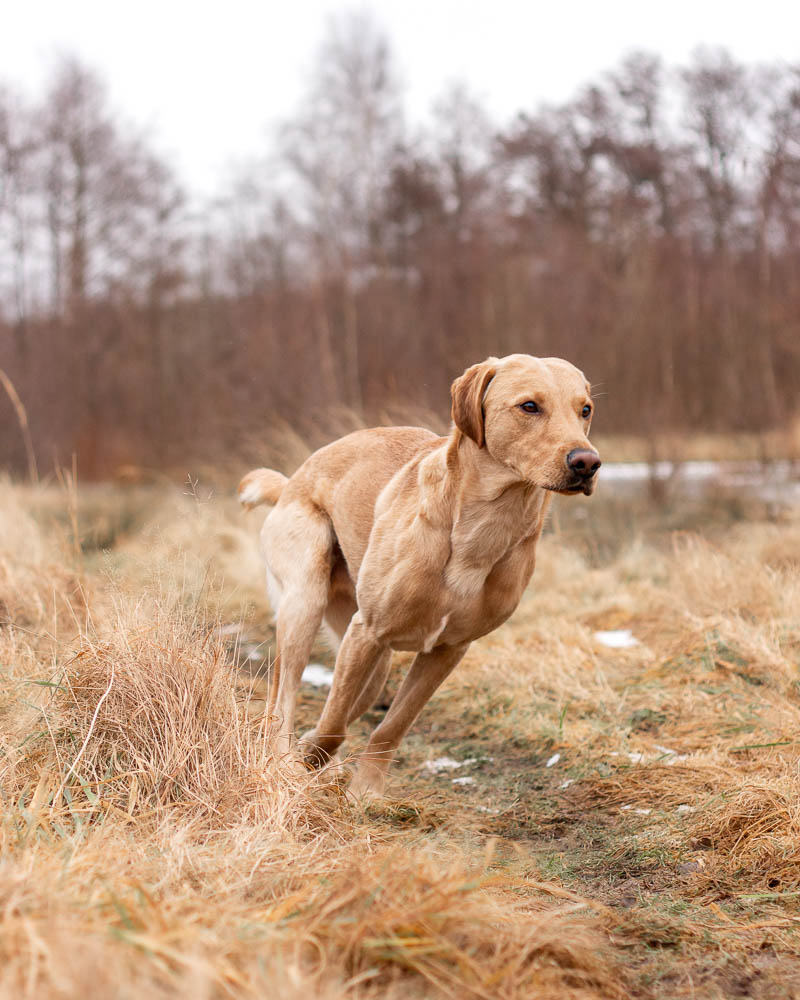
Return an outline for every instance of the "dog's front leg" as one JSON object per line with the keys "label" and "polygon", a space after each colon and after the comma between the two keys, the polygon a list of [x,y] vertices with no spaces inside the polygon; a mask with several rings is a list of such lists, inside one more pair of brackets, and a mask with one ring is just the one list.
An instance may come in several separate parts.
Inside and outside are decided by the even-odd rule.
{"label": "dog's front leg", "polygon": [[359,708],[360,697],[365,688],[370,688],[376,668],[380,667],[384,678],[388,667],[387,656],[390,652],[385,644],[379,641],[364,624],[360,614],[356,611],[344,636],[337,656],[332,685],[317,726],[303,737],[299,748],[307,763],[319,768],[330,759],[344,740],[348,723],[353,717],[353,710]]}
{"label": "dog's front leg", "polygon": [[350,791],[356,795],[373,794],[378,796],[382,793],[389,768],[398,746],[428,700],[459,662],[467,650],[469,643],[450,646],[440,646],[427,653],[419,653],[415,658],[384,719],[371,735],[368,745],[359,758],[358,765],[350,786]]}

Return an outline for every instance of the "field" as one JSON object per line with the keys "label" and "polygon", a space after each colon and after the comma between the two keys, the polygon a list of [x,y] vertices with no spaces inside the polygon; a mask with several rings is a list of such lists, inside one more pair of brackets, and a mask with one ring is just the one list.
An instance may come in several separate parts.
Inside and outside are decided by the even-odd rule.
{"label": "field", "polygon": [[[364,808],[348,800],[344,772],[299,778],[272,753],[261,709],[273,633],[255,541],[261,515],[242,515],[227,491],[211,492],[201,484],[79,487],[66,478],[45,488],[0,483],[0,998],[62,998],[405,998],[786,998],[800,996],[800,517],[797,511],[721,495],[651,506],[601,485],[596,498],[560,502],[543,539],[534,583],[509,623],[479,642],[425,710],[400,752],[386,802]],[[312,725],[326,691],[304,684],[300,722]],[[355,752],[382,711],[378,707],[350,733]],[[610,648],[596,633],[628,630],[636,644]],[[314,659],[331,666],[331,655],[320,645]]]}

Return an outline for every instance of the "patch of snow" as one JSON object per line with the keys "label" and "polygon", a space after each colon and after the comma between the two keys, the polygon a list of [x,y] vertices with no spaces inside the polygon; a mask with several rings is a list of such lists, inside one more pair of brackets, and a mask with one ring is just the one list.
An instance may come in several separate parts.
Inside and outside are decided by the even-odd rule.
{"label": "patch of snow", "polygon": [[301,677],[302,681],[310,684],[315,687],[331,687],[333,676],[333,671],[320,664],[314,663],[307,666],[304,670]]}
{"label": "patch of snow", "polygon": [[[644,764],[653,761],[655,758],[643,751],[627,751],[623,754],[613,751],[607,755],[611,757],[627,756],[632,764]],[[660,746],[656,745],[656,750],[658,750],[661,757],[667,757],[661,762],[668,766],[688,759],[689,754],[680,754],[673,750]]]}
{"label": "patch of snow", "polygon": [[442,757],[423,762],[421,768],[437,774],[448,770],[453,770],[461,767],[464,763],[448,757]]}
{"label": "patch of snow", "polygon": [[657,479],[666,479],[676,473],[683,478],[691,480],[713,480],[719,476],[723,467],[721,463],[706,461],[688,461],[677,467],[671,462],[663,461],[652,464],[644,462],[603,463],[603,478],[608,481],[627,482],[643,482],[653,477]]}
{"label": "patch of snow", "polygon": [[630,648],[639,645],[639,641],[633,635],[631,630],[623,629],[616,630],[603,630],[594,632],[594,638],[602,644],[610,648]]}
{"label": "patch of snow", "polygon": [[550,757],[547,761],[545,767],[549,768],[553,766],[559,762],[561,758],[561,753],[556,753]]}
{"label": "patch of snow", "polygon": [[601,481],[611,484],[615,490],[642,491],[650,480],[670,483],[673,489],[686,496],[698,496],[712,488],[734,489],[782,508],[791,508],[800,504],[800,480],[796,463],[789,461],[775,461],[764,464],[752,461],[721,462],[701,461],[689,461],[677,464],[666,461],[653,464],[644,462],[603,463]]}
{"label": "patch of snow", "polygon": [[460,776],[452,779],[452,784],[463,785],[468,785],[475,784],[475,778],[471,776]]}
{"label": "patch of snow", "polygon": [[574,779],[567,779],[559,785],[559,789],[567,789],[570,785],[574,783]]}
{"label": "patch of snow", "polygon": [[499,814],[500,810],[496,808],[493,808],[481,805],[476,805],[475,807],[477,811],[490,814]]}
{"label": "patch of snow", "polygon": [[632,811],[637,814],[644,815],[649,815],[652,811],[651,809],[635,808],[631,805],[625,805],[620,807],[620,811]]}
{"label": "patch of snow", "polygon": [[468,758],[462,761],[458,761],[449,757],[443,757],[423,762],[421,768],[437,774],[445,771],[452,770],[479,763],[489,762],[494,759],[490,757],[474,757]]}
{"label": "patch of snow", "polygon": [[682,804],[677,806],[676,811],[679,813],[689,813],[694,811],[694,807],[687,804]]}
{"label": "patch of snow", "polygon": [[680,754],[675,750],[658,745],[656,745],[656,749],[663,755],[667,756],[667,759],[664,763],[668,765],[672,765],[678,762],[686,760],[689,755],[687,754]]}

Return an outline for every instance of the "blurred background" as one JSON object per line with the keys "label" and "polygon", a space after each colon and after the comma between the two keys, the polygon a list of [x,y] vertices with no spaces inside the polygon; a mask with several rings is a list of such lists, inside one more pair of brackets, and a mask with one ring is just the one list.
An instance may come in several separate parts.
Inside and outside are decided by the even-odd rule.
{"label": "blurred background", "polygon": [[800,34],[770,2],[741,15],[721,4],[676,5],[658,15],[631,4],[573,5],[560,14],[537,4],[399,4],[387,0],[352,9],[336,4],[226,4],[213,11],[192,5],[30,4],[6,16],[0,57],[0,466],[22,476],[76,463],[83,480],[157,474],[273,460],[289,435],[314,446],[362,423],[412,421],[447,427],[450,381],[471,362],[516,351],[567,357],[587,373],[600,397],[595,432],[607,459],[798,459],[800,446]]}

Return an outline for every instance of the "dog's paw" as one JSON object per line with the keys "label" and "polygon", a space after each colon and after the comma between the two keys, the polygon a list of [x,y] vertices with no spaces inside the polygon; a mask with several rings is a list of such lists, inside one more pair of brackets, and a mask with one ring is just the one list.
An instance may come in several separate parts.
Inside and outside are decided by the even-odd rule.
{"label": "dog's paw", "polygon": [[301,759],[310,770],[323,770],[330,766],[338,766],[342,762],[338,750],[329,749],[325,746],[323,741],[318,741],[316,730],[312,729],[301,736],[297,744],[297,751]]}
{"label": "dog's paw", "polygon": [[381,801],[383,797],[385,778],[375,767],[362,765],[357,768],[347,789],[349,795],[364,804]]}

